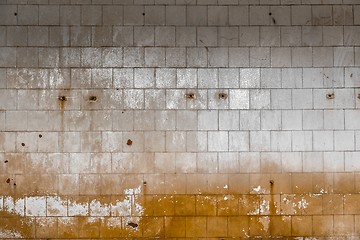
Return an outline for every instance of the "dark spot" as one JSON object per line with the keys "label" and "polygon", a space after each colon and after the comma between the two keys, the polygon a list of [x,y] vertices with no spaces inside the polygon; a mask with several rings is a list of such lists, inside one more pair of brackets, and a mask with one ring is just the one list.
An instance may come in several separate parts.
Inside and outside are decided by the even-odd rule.
{"label": "dark spot", "polygon": [[14,16],[17,16],[17,13],[15,11]]}
{"label": "dark spot", "polygon": [[25,144],[25,143],[21,143],[21,144],[24,148]]}
{"label": "dark spot", "polygon": [[6,181],[6,183],[10,183],[10,179],[9,177]]}
{"label": "dark spot", "polygon": [[39,138],[42,138],[42,134],[39,134]]}
{"label": "dark spot", "polygon": [[124,112],[125,111],[120,112],[123,114]]}
{"label": "dark spot", "polygon": [[8,160],[5,160],[4,163],[8,163]]}
{"label": "dark spot", "polygon": [[350,77],[353,77],[353,73],[352,74],[351,72]]}
{"label": "dark spot", "polygon": [[143,16],[145,16],[145,13],[142,13]]}
{"label": "dark spot", "polygon": [[116,88],[116,90],[121,90],[118,88]]}
{"label": "dark spot", "polygon": [[97,101],[97,97],[95,96],[90,96],[89,99],[90,102],[96,102]]}
{"label": "dark spot", "polygon": [[227,98],[227,94],[225,93],[219,93],[219,96],[218,94],[219,99],[226,99]]}
{"label": "dark spot", "polygon": [[67,100],[66,96],[60,96],[57,98],[61,101],[66,101]]}
{"label": "dark spot", "polygon": [[188,99],[195,99],[195,94],[193,93],[187,93],[189,94],[185,94],[185,97]]}
{"label": "dark spot", "polygon": [[270,17],[272,14],[270,11],[269,13]]}
{"label": "dark spot", "polygon": [[127,226],[129,226],[133,228],[137,228],[138,226],[138,224],[133,222],[129,222],[128,221]]}
{"label": "dark spot", "polygon": [[274,184],[274,180],[271,180],[269,181],[272,186]]}
{"label": "dark spot", "polygon": [[145,181],[144,180],[143,185],[147,185],[147,182]]}
{"label": "dark spot", "polygon": [[334,99],[335,95],[334,97],[334,93],[328,93],[330,94],[326,94],[326,98],[329,99]]}
{"label": "dark spot", "polygon": [[12,184],[15,186],[16,186],[16,183]]}
{"label": "dark spot", "polygon": [[130,145],[128,146],[132,145],[133,141],[130,139],[127,140],[127,145]]}
{"label": "dark spot", "polygon": [[276,22],[275,18],[272,17],[272,20],[273,24],[276,24]]}

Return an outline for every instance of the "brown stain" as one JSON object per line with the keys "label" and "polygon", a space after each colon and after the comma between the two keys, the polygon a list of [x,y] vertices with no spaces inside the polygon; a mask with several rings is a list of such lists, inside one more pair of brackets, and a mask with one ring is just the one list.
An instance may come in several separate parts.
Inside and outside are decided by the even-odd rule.
{"label": "brown stain", "polygon": [[[294,237],[313,236],[303,229],[294,232],[278,223],[287,223],[281,218],[291,219],[316,215],[312,209],[317,207],[319,196],[314,196],[308,194],[306,199],[310,207],[305,211],[289,212],[281,212],[278,199],[285,195],[292,194],[293,198],[292,202],[296,203],[306,194],[292,191],[282,194],[279,190],[280,181],[267,178],[270,174],[260,174],[266,181],[255,180],[252,185],[265,187],[268,191],[259,194],[251,191],[243,193],[232,191],[231,194],[222,192],[216,187],[211,188],[201,194],[148,194],[152,187],[151,182],[142,181],[143,187],[140,202],[145,210],[141,218],[134,216],[133,220],[124,221],[118,226],[106,226],[105,221],[112,221],[111,216],[88,223],[89,217],[71,217],[72,221],[71,225],[63,224],[58,228],[57,238],[120,238],[168,238],[172,237],[181,238],[192,237],[217,239],[221,237],[232,238],[249,236],[255,238],[271,238],[275,236],[285,238]],[[246,231],[234,233],[229,232],[224,236],[224,227],[228,227],[222,223],[225,218],[228,223],[230,218],[242,218],[242,225],[238,226]],[[33,228],[32,218],[26,218],[8,214],[13,219],[19,219],[27,226],[29,226],[29,230],[20,230],[25,238],[33,238],[32,226]],[[269,204],[269,209],[263,213],[249,214],[259,207],[262,200],[267,200]],[[9,221],[8,228],[14,230],[20,229],[14,220]],[[268,218],[269,228],[265,231],[260,219]],[[95,199],[103,197],[99,195],[90,197],[81,202],[88,203]],[[194,224],[200,222],[211,223],[210,228],[200,224]],[[18,154],[19,158],[23,159],[26,155]],[[321,223],[317,223],[317,227],[321,228]],[[52,234],[47,237],[56,238]],[[0,224],[3,215],[0,214]],[[308,178],[305,173],[303,179]],[[323,194],[319,197],[331,195]]]}
{"label": "brown stain", "polygon": [[133,143],[134,142],[130,139],[127,140],[127,145],[131,146]]}
{"label": "brown stain", "polygon": [[34,219],[24,217],[2,211],[0,211],[0,232],[3,230],[8,230],[8,231],[20,233],[23,238],[34,238],[35,234],[35,230]]}
{"label": "brown stain", "polygon": [[276,204],[274,200],[274,184],[275,184],[274,180],[271,180],[269,181],[270,185],[270,194],[269,209],[270,217],[269,230],[270,234],[272,234],[274,230],[275,227],[273,221],[272,217],[276,215]]}

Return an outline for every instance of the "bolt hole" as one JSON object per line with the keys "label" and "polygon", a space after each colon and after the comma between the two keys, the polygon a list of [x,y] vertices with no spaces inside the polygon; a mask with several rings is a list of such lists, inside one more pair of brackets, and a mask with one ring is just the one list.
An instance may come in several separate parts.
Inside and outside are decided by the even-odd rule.
{"label": "bolt hole", "polygon": [[193,93],[187,93],[189,94],[185,94],[185,97],[188,99],[195,99],[195,94]]}
{"label": "bolt hole", "polygon": [[97,97],[95,96],[90,96],[89,99],[90,102],[96,102],[97,101]]}
{"label": "bolt hole", "polygon": [[138,226],[138,224],[133,222],[128,222],[127,225],[133,228],[137,228]]}
{"label": "bolt hole", "polygon": [[21,146],[25,147],[25,143],[21,143]]}
{"label": "bolt hole", "polygon": [[67,100],[66,96],[60,96],[57,98],[61,101],[66,101]]}
{"label": "bolt hole", "polygon": [[329,93],[331,94],[327,94],[326,97],[328,99],[334,99],[334,93]]}
{"label": "bolt hole", "polygon": [[42,134],[39,134],[39,138],[42,138]]}
{"label": "bolt hole", "polygon": [[225,93],[219,93],[219,96],[218,94],[219,99],[226,99],[227,98],[227,94]]}
{"label": "bolt hole", "polygon": [[131,139],[128,139],[127,141],[127,145],[131,146],[133,142]]}

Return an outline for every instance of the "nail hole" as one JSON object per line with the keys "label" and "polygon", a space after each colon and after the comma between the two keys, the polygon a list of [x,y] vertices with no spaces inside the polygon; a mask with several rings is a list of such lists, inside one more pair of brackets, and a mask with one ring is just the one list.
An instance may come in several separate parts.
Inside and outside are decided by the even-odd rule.
{"label": "nail hole", "polygon": [[39,138],[42,138],[42,134],[39,134]]}
{"label": "nail hole", "polygon": [[269,13],[270,17],[272,14],[270,11]]}
{"label": "nail hole", "polygon": [[10,183],[10,179],[9,177],[6,181],[6,183]]}
{"label": "nail hole", "polygon": [[90,102],[96,102],[97,101],[97,97],[95,96],[90,96],[89,99]]}
{"label": "nail hole", "polygon": [[16,183],[12,184],[15,186],[16,186]]}
{"label": "nail hole", "polygon": [[17,13],[15,11],[14,16],[17,16]]}
{"label": "nail hole", "polygon": [[133,141],[130,139],[127,140],[127,145],[130,145],[128,146],[132,145]]}
{"label": "nail hole", "polygon": [[327,94],[326,97],[328,99],[334,99],[334,93],[329,93],[331,94]]}
{"label": "nail hole", "polygon": [[25,143],[21,143],[21,144],[24,148],[25,144]]}
{"label": "nail hole", "polygon": [[67,100],[66,96],[60,96],[57,98],[61,101],[66,101]]}
{"label": "nail hole", "polygon": [[133,228],[137,228],[138,226],[138,224],[133,222],[128,222],[127,225]]}
{"label": "nail hole", "polygon": [[143,16],[145,16],[145,13],[142,13]]}
{"label": "nail hole", "polygon": [[189,94],[185,94],[185,97],[188,99],[195,99],[195,94],[193,93],[187,93]]}
{"label": "nail hole", "polygon": [[219,93],[219,96],[218,94],[219,99],[226,99],[227,98],[227,94],[225,93]]}

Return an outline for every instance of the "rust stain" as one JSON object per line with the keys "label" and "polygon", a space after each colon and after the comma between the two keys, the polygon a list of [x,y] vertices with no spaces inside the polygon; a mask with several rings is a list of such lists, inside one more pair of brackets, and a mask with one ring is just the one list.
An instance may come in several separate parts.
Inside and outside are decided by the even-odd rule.
{"label": "rust stain", "polygon": [[[40,236],[34,229],[40,228],[37,223],[38,217],[20,217],[15,214],[0,212],[0,229],[18,230],[24,238],[65,238],[69,239],[86,238],[98,239],[103,238],[208,238],[216,239],[225,238],[277,238],[304,237],[313,236],[308,232],[310,227],[299,227],[292,231],[291,222],[316,215],[322,217],[322,202],[331,202],[335,196],[340,197],[341,203],[345,195],[330,193],[320,190],[320,194],[296,193],[289,191],[283,194],[278,190],[284,182],[274,178],[269,180],[270,174],[262,174],[262,179],[252,182],[256,188],[246,192],[230,191],[226,185],[226,191],[215,186],[199,194],[148,194],[154,187],[150,181],[142,180],[143,190],[139,197],[139,202],[144,208],[143,214],[139,216],[118,216],[112,213],[108,216],[91,216],[88,212],[85,216],[51,217],[56,223],[56,229],[49,229]],[[87,205],[95,199],[104,204],[110,195],[96,195],[79,197],[73,196],[77,203],[83,203]],[[356,207],[359,195],[349,192],[345,202],[349,205],[351,200]],[[28,155],[18,154],[11,158],[10,165],[16,157],[21,159]],[[111,196],[111,200],[121,199],[124,195]],[[33,192],[22,192],[23,196],[33,195]],[[316,223],[316,227],[321,228],[323,223]],[[70,201],[72,196],[64,196]],[[23,184],[19,184],[20,189]],[[19,188],[15,193],[19,193]],[[330,232],[328,236],[333,236]],[[235,225],[230,224],[234,221]]]}

